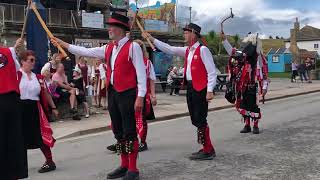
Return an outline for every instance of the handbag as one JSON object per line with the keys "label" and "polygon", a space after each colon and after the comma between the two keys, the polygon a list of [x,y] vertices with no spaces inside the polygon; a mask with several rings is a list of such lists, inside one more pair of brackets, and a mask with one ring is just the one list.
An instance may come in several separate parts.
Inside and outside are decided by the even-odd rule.
{"label": "handbag", "polygon": [[236,100],[235,92],[234,83],[233,85],[232,81],[228,81],[230,82],[227,82],[226,87],[225,97],[229,103],[230,102],[232,104],[234,104]]}

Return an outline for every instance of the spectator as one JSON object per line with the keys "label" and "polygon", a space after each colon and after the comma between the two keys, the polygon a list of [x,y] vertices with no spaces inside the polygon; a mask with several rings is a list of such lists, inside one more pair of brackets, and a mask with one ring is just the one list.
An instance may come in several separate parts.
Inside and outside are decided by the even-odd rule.
{"label": "spectator", "polygon": [[89,118],[89,107],[87,102],[86,99],[85,91],[84,80],[81,76],[81,70],[79,69],[74,69],[73,74],[73,79],[71,85],[75,88],[77,89],[76,94],[77,103],[80,104],[84,103],[84,110],[86,114],[85,117],[88,118]]}
{"label": "spectator", "polygon": [[64,66],[64,65],[60,63],[57,67],[58,67],[56,72],[52,77],[53,82],[57,83],[57,92],[60,96],[60,99],[65,99],[69,98],[70,105],[71,111],[73,114],[73,120],[81,120],[81,118],[79,116],[75,107],[76,103],[76,89],[71,86],[68,82],[67,80],[67,76],[65,75]]}
{"label": "spectator", "polygon": [[296,76],[298,76],[298,64],[294,62],[293,61],[291,65],[292,69],[292,73],[291,82],[296,82]]}
{"label": "spectator", "polygon": [[[178,96],[179,94],[179,92],[181,84],[179,80],[177,79],[173,79],[178,77],[178,71],[177,67],[173,67],[172,71],[169,74],[167,78],[167,82],[171,87],[170,95],[174,95]],[[174,94],[173,92],[174,90]]]}
{"label": "spectator", "polygon": [[61,96],[56,92],[57,84],[53,82],[51,78],[51,74],[48,70],[44,70],[41,75],[44,77],[44,80],[50,94],[54,99],[57,99]]}
{"label": "spectator", "polygon": [[106,94],[107,96],[106,85],[106,69],[107,69],[105,64],[103,63],[102,62],[99,66],[100,77],[100,81],[99,98],[99,104],[102,100],[102,106],[103,110],[107,110],[107,104],[106,106],[107,99]]}
{"label": "spectator", "polygon": [[180,67],[179,70],[179,75],[182,76],[183,76],[184,72],[184,67]]}
{"label": "spectator", "polygon": [[84,57],[82,56],[79,57],[79,62],[80,63],[76,64],[75,69],[79,69],[81,71],[81,75],[84,81],[85,88],[88,88],[90,76],[91,74],[91,68],[88,66],[86,61]]}
{"label": "spectator", "polygon": [[94,86],[94,97],[95,103],[97,108],[100,108],[101,106],[101,99],[99,95],[101,87],[100,71],[99,68],[101,63],[102,65],[102,61],[99,59],[95,59],[95,63],[93,69],[94,73],[92,73],[92,79]]}
{"label": "spectator", "polygon": [[303,80],[307,81],[308,80],[306,72],[306,65],[303,63],[299,65],[298,68],[298,72],[300,76],[301,81],[303,84]]}
{"label": "spectator", "polygon": [[313,68],[313,64],[310,58],[308,57],[305,64],[306,64],[306,73],[309,81],[308,82],[308,83],[312,83],[311,78],[311,71]]}
{"label": "spectator", "polygon": [[58,53],[54,53],[56,54],[53,54],[49,62],[48,62],[42,67],[41,74],[43,74],[46,70],[50,72],[52,76],[55,72],[56,72],[58,64],[61,62],[61,58],[62,59],[60,54]]}

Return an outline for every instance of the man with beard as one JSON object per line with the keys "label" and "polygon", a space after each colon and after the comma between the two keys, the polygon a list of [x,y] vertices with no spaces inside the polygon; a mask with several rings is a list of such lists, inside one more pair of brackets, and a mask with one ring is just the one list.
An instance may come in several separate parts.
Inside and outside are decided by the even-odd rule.
{"label": "man with beard", "polygon": [[122,177],[126,180],[134,180],[139,179],[139,172],[137,168],[137,159],[139,146],[136,129],[135,113],[142,111],[144,99],[146,92],[146,74],[142,51],[138,43],[130,41],[128,37],[126,37],[126,31],[130,31],[129,18],[123,15],[113,13],[106,23],[110,26],[108,27],[109,36],[113,41],[107,45],[95,48],[87,48],[71,45],[59,39],[55,38],[51,40],[53,44],[57,45],[58,44],[67,49],[72,53],[81,56],[105,59],[107,67],[106,78],[106,83],[108,94],[108,107],[112,124],[112,129],[117,140],[117,150],[121,157],[121,166],[112,172],[108,174],[108,179],[113,179]]}

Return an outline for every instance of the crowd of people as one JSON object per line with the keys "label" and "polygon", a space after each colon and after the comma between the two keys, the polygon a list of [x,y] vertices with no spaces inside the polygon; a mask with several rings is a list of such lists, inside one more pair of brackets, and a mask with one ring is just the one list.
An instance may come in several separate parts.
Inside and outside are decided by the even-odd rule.
{"label": "crowd of people", "polygon": [[104,64],[101,59],[93,59],[94,64],[92,66],[87,64],[85,57],[81,56],[79,57],[78,62],[73,69],[72,79],[68,79],[65,71],[63,63],[61,63],[61,54],[55,53],[46,64],[42,67],[41,74],[44,78],[48,90],[54,101],[58,105],[66,102],[69,104],[71,113],[73,114],[72,118],[75,120],[81,120],[78,111],[78,105],[83,104],[83,108],[85,113],[85,117],[89,118],[90,114],[89,105],[86,97],[93,98],[97,108],[103,108],[105,111],[107,107],[106,98],[106,93],[105,78],[106,68]]}

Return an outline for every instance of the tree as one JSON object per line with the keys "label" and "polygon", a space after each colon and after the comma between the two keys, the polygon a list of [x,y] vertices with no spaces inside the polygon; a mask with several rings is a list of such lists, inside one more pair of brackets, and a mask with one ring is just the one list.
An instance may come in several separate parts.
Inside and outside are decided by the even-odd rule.
{"label": "tree", "polygon": [[240,37],[237,33],[234,37],[233,35],[234,45],[236,48],[239,48],[240,44]]}
{"label": "tree", "polygon": [[269,39],[273,39],[273,38],[270,34]]}
{"label": "tree", "polygon": [[276,36],[276,39],[280,39],[279,36]]}

